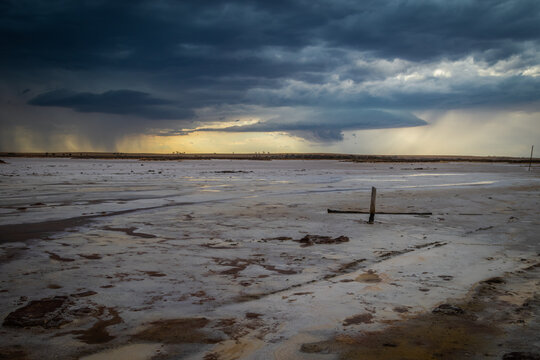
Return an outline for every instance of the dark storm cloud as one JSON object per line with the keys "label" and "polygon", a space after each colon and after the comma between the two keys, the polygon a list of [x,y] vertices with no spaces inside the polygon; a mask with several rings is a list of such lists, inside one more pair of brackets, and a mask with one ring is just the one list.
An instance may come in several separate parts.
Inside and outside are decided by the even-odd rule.
{"label": "dark storm cloud", "polygon": [[385,111],[373,109],[362,110],[356,109],[343,110],[313,109],[315,110],[307,113],[304,119],[294,120],[279,118],[274,121],[260,122],[255,124],[215,129],[210,128],[198,130],[199,131],[251,132],[286,132],[316,141],[338,141],[343,139],[343,130],[352,130],[375,129],[393,128],[419,126],[426,125],[426,122],[407,112],[395,111]]}
{"label": "dark storm cloud", "polygon": [[368,92],[362,92],[350,94],[341,91],[337,96],[335,89],[318,89],[314,91],[307,87],[285,91],[261,90],[252,93],[249,97],[249,101],[261,105],[290,106],[324,106],[328,109],[347,109],[353,111],[372,107],[396,110],[401,109],[411,111],[419,109],[434,108],[444,110],[474,108],[491,108],[500,109],[505,108],[512,109],[519,108],[526,104],[531,104],[537,106],[540,99],[540,83],[539,79],[520,76],[510,76],[503,79],[498,79],[487,81],[459,83],[453,84],[451,88],[451,93],[438,91],[426,86],[413,90],[404,91],[400,88],[389,86],[385,89],[386,93],[382,96]]}
{"label": "dark storm cloud", "polygon": [[539,1],[511,1],[497,0],[495,1],[389,1],[382,4],[377,1],[359,5],[360,9],[356,9],[338,19],[331,19],[325,30],[326,38],[337,44],[346,46],[371,50],[385,57],[397,57],[414,60],[427,60],[434,57],[458,58],[471,53],[494,60],[507,57],[520,52],[524,41],[538,41],[540,33],[539,17],[540,5]]}
{"label": "dark storm cloud", "polygon": [[[96,1],[92,2],[62,1],[47,2],[18,0],[4,2],[1,16],[2,46],[10,55],[2,61],[15,65],[57,66],[79,68],[103,66],[145,68],[164,66],[210,69],[227,74],[243,62],[217,63],[209,60],[234,55],[235,50],[256,54],[262,47],[279,46],[294,49],[321,43],[345,49],[369,51],[376,55],[424,61],[434,57],[458,57],[472,53],[483,54],[493,60],[520,53],[526,41],[537,42],[540,37],[540,4],[537,0],[451,1],[305,1],[269,3],[265,1]],[[201,58],[208,62],[199,63]]]}
{"label": "dark storm cloud", "polygon": [[39,95],[28,102],[31,105],[55,107],[66,107],[81,112],[89,112],[131,115],[152,119],[161,119],[182,118],[194,115],[190,110],[182,109],[172,109],[167,107],[172,105],[171,101],[155,98],[146,93],[142,92],[127,90],[121,90],[109,91],[99,94],[84,92],[78,93],[66,90],[56,90]]}
{"label": "dark storm cloud", "polygon": [[[203,116],[194,116],[197,110],[233,106],[250,106],[269,109],[284,107],[311,107],[328,118],[311,117],[287,126],[287,121],[233,128],[227,131],[280,131],[297,132],[320,139],[338,140],[342,130],[410,126],[410,118],[399,116],[390,121],[380,116],[368,116],[372,120],[365,122],[367,109],[405,110],[446,109],[481,106],[515,106],[534,101],[539,88],[540,76],[524,76],[524,71],[540,64],[540,2],[536,0],[451,1],[435,0],[381,0],[218,1],[132,0],[128,1],[0,0],[0,76],[10,74],[8,87],[20,89],[15,92],[31,106],[64,107],[80,112],[123,115],[115,119],[129,127],[131,118],[178,121],[179,132],[192,120],[210,121]],[[437,69],[436,63],[460,61],[467,58],[485,69],[505,63],[497,77],[470,73],[467,82],[459,75],[470,70],[457,69],[447,78],[436,78],[426,72],[419,83],[388,81],[399,75],[412,76],[421,67]],[[39,95],[29,100],[21,91],[28,88]],[[352,116],[336,121],[339,108]],[[351,88],[346,88],[344,80],[352,80]],[[137,132],[145,127],[138,121]],[[51,88],[68,90],[50,92]]]}

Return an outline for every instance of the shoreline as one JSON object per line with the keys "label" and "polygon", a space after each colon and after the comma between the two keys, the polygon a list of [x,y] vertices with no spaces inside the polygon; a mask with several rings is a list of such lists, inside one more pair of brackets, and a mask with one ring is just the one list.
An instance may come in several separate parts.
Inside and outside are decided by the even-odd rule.
{"label": "shoreline", "polygon": [[493,163],[540,163],[540,158],[500,156],[442,155],[372,155],[325,153],[243,153],[239,154],[219,153],[168,154],[144,153],[74,152],[38,152],[32,153],[0,152],[0,158],[58,158],[123,160],[127,159],[148,161],[195,160],[257,160],[261,161],[280,160],[335,160],[355,162],[392,162],[396,163],[407,162],[411,163],[432,162],[470,162]]}

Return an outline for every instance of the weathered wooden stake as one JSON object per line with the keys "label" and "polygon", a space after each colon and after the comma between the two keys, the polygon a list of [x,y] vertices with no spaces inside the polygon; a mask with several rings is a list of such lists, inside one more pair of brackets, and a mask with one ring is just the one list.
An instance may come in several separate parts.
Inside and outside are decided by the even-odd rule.
{"label": "weathered wooden stake", "polygon": [[[380,214],[389,215],[419,215],[426,216],[433,215],[433,213],[431,212],[385,212],[379,211],[376,213]],[[327,209],[328,214],[329,213],[346,214],[370,214],[370,212],[368,211],[346,210],[341,210]],[[462,213],[458,214],[461,215],[482,215],[484,214],[479,214],[469,213],[466,214]]]}
{"label": "weathered wooden stake", "polygon": [[531,169],[532,160],[534,145],[533,145],[531,149],[530,161],[528,171],[532,170]]}
{"label": "weathered wooden stake", "polygon": [[368,223],[371,224],[375,223],[374,222],[375,211],[376,197],[376,188],[374,187],[372,187],[371,197],[370,210],[370,214]]}

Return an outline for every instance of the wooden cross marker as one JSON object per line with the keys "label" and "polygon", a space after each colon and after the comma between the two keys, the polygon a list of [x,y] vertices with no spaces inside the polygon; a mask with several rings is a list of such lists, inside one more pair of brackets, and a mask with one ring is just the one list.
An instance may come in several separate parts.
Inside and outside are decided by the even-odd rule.
{"label": "wooden cross marker", "polygon": [[371,224],[375,223],[374,222],[375,213],[376,195],[376,188],[372,186],[371,197],[370,210],[370,214],[368,223]]}

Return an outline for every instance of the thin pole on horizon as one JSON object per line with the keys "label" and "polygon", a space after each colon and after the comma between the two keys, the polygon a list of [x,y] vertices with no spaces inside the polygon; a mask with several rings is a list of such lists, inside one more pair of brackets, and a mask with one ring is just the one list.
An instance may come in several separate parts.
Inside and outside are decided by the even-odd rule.
{"label": "thin pole on horizon", "polygon": [[528,171],[532,170],[531,169],[532,160],[534,145],[532,145],[531,150],[530,161]]}

